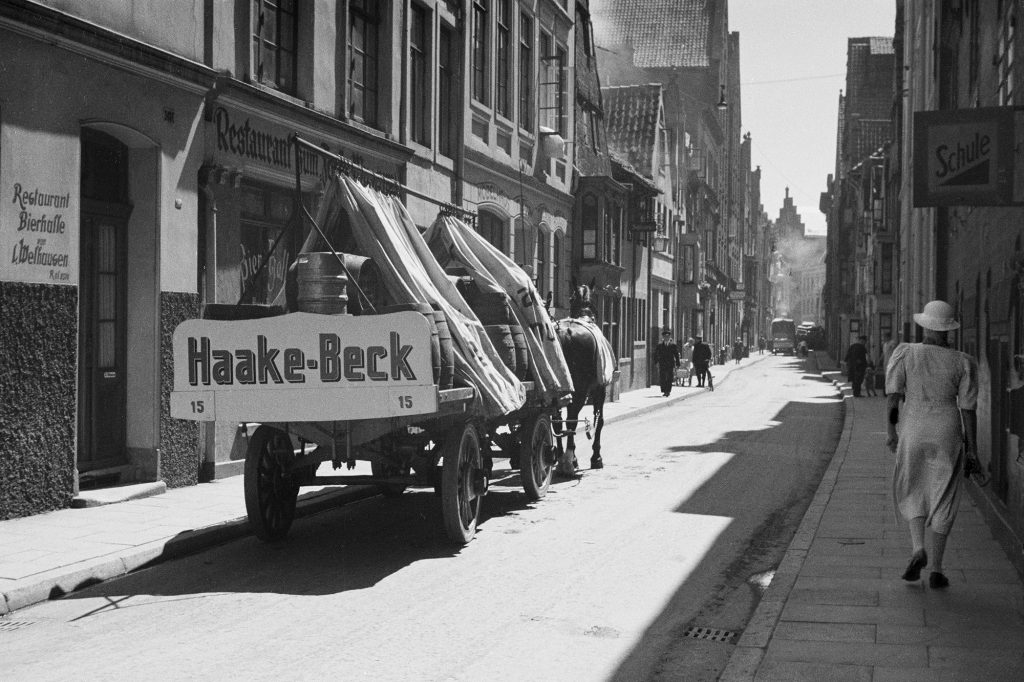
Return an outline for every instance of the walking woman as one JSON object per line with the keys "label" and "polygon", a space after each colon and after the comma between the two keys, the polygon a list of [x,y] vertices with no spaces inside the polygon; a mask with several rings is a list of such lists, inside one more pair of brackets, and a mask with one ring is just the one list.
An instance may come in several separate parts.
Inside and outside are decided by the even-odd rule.
{"label": "walking woman", "polygon": [[945,588],[950,584],[943,572],[943,557],[947,539],[957,515],[964,467],[968,459],[976,465],[978,366],[974,358],[947,346],[947,332],[959,328],[950,304],[939,300],[929,302],[921,313],[914,314],[914,321],[923,328],[923,343],[902,344],[893,351],[886,376],[888,427],[888,446],[896,458],[893,479],[893,498],[900,515],[909,522],[913,554],[902,578],[908,581],[918,581],[922,569],[930,564],[929,586],[933,588]]}

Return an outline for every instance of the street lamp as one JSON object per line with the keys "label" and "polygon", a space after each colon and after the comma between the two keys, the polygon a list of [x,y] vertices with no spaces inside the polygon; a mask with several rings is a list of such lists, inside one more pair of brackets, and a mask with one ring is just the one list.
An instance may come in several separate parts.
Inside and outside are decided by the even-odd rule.
{"label": "street lamp", "polygon": [[720,84],[720,99],[716,106],[718,110],[723,111],[727,109],[728,105],[726,101],[725,90],[725,84]]}

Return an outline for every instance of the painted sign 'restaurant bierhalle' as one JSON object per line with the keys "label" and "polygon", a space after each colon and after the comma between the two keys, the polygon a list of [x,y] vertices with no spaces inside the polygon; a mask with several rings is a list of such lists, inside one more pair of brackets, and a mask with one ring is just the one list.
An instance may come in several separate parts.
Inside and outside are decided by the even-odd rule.
{"label": "painted sign 'restaurant bierhalle'", "polygon": [[914,207],[961,205],[1008,205],[1020,203],[1023,198],[1014,186],[1021,181],[1015,177],[1015,138],[1022,134],[1016,123],[1022,110],[1012,107],[991,107],[978,109],[914,112]]}
{"label": "painted sign 'restaurant bierhalle'", "polygon": [[299,313],[256,320],[231,321],[187,320],[174,331],[174,390],[171,397],[171,413],[173,417],[203,421],[221,420],[256,421],[326,421],[422,414],[437,411],[437,390],[433,380],[429,322],[420,314],[407,312],[384,315],[358,316]]}

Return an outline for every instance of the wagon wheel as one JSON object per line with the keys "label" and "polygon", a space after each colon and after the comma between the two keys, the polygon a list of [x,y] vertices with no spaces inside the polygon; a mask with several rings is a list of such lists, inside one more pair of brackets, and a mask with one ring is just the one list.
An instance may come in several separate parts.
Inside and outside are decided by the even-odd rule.
{"label": "wagon wheel", "polygon": [[294,456],[291,440],[284,432],[262,424],[257,428],[248,445],[244,473],[244,496],[249,523],[256,537],[269,542],[284,539],[294,518],[299,486],[288,465]]}
{"label": "wagon wheel", "polygon": [[[371,461],[371,472],[374,477],[385,478],[409,475],[409,468],[396,465],[392,463],[375,459]],[[406,489],[408,485],[400,484],[392,484],[378,484],[377,486],[382,495],[386,497],[399,497]]]}
{"label": "wagon wheel", "polygon": [[479,436],[474,424],[466,423],[449,429],[443,443],[441,453],[443,459],[441,496],[442,516],[448,537],[457,544],[467,544],[474,535],[481,510],[483,497],[486,492],[487,481],[480,450]]}
{"label": "wagon wheel", "polygon": [[544,497],[552,479],[556,460],[554,451],[550,415],[541,414],[528,420],[522,429],[519,453],[521,480],[528,499],[538,500]]}

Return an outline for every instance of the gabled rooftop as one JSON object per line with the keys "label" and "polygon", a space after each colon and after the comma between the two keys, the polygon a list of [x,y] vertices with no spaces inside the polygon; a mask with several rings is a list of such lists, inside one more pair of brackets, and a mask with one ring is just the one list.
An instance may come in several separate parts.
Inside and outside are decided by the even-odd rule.
{"label": "gabled rooftop", "polygon": [[624,160],[647,178],[653,177],[652,162],[657,136],[657,131],[662,109],[662,86],[657,84],[603,87],[602,91],[610,152]]}
{"label": "gabled rooftop", "polygon": [[591,0],[590,5],[595,41],[599,45],[608,47],[631,44],[634,54],[633,65],[641,68],[706,67],[710,65],[713,16],[716,0]]}

